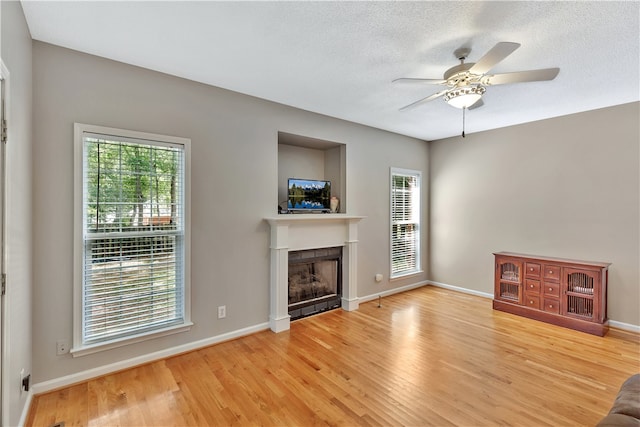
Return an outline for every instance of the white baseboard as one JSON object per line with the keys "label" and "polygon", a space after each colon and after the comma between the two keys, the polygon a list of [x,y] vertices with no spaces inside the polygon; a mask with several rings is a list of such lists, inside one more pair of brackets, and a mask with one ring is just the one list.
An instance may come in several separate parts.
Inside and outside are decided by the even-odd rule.
{"label": "white baseboard", "polygon": [[[91,369],[42,382],[33,384],[32,391],[34,395],[41,394],[94,378],[140,365],[202,348],[222,342],[237,338],[257,332],[270,329],[269,323],[264,323],[214,337],[163,350]],[[381,296],[386,296],[425,286],[429,282],[424,281],[418,283],[386,291],[381,293],[358,298],[357,303],[373,300]],[[28,412],[29,405],[27,405],[26,410]]]}
{"label": "white baseboard", "polygon": [[[257,332],[270,329],[270,323],[264,323],[214,337],[136,357],[61,377],[39,383],[33,384],[32,390],[34,395],[41,394],[94,378],[140,365],[202,348],[222,342],[237,338]],[[427,280],[414,284],[392,289],[381,293],[358,298],[357,303],[360,303],[376,299],[379,295],[382,297],[406,291],[428,285]],[[29,405],[26,405],[26,411],[28,412]]]}
{"label": "white baseboard", "polygon": [[623,330],[631,332],[640,333],[640,326],[616,321],[612,320],[609,320],[609,326],[612,327]]}
{"label": "white baseboard", "polygon": [[[463,293],[469,294],[492,299],[494,294],[490,293],[487,293],[469,289],[438,282],[432,281],[427,282],[434,286],[456,291]],[[617,321],[609,319],[609,326],[619,329],[631,332],[640,333],[640,326]]]}
{"label": "white baseboard", "polygon": [[460,287],[447,284],[433,281],[428,281],[429,284],[438,287],[464,293],[492,299],[494,294],[474,290]]}
{"label": "white baseboard", "polygon": [[21,427],[25,425],[29,412],[33,394],[32,390],[30,390],[27,395],[19,421],[18,426]]}
{"label": "white baseboard", "polygon": [[[129,359],[39,383],[33,384],[32,390],[28,396],[20,421],[20,425],[24,424],[28,413],[32,396],[64,387],[104,375],[147,363],[195,350],[226,341],[270,329],[269,323],[263,323],[213,337]],[[362,303],[374,300],[380,297],[384,297],[429,285],[486,298],[493,298],[493,294],[469,289],[433,281],[422,281],[413,284],[358,298],[358,302]],[[640,333],[640,326],[616,321],[610,319],[609,326],[627,331]]]}
{"label": "white baseboard", "polygon": [[[39,394],[54,390],[104,375],[163,359],[183,353],[223,342],[229,340],[269,329],[269,323],[261,324],[242,329],[202,340],[174,347],[148,354],[90,369],[39,383],[33,384],[33,394]],[[429,282],[423,281],[411,285],[400,287],[376,294],[358,298],[357,303],[374,300],[380,296],[382,297],[418,288],[427,285]],[[28,412],[29,405],[26,408]]]}
{"label": "white baseboard", "polygon": [[431,282],[426,281],[422,281],[417,283],[405,286],[392,289],[382,292],[366,296],[359,297],[357,302],[362,303],[374,300],[379,297],[383,297],[403,292],[425,286]]}
{"label": "white baseboard", "polygon": [[269,329],[269,322],[260,324],[227,333],[202,340],[166,349],[152,353],[121,361],[54,379],[35,384],[33,384],[33,394],[37,395],[43,393],[101,376],[136,366],[206,347],[226,341]]}

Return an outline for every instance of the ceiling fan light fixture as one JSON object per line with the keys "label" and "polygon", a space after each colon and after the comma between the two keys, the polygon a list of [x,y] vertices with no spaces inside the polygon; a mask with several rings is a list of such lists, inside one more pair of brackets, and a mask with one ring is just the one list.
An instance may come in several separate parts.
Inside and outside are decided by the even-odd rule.
{"label": "ceiling fan light fixture", "polygon": [[447,91],[443,98],[451,106],[462,109],[464,108],[468,108],[480,99],[486,90],[483,86],[477,85],[473,86],[464,86],[455,88]]}

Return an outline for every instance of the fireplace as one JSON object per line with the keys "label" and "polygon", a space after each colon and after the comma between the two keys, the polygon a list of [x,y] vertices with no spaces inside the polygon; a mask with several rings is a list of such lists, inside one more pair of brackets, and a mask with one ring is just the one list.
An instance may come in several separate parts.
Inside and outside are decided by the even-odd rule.
{"label": "fireplace", "polygon": [[[282,332],[290,329],[289,296],[288,286],[289,278],[289,254],[293,252],[315,250],[325,248],[340,249],[341,259],[338,276],[339,286],[336,297],[340,302],[341,308],[348,311],[357,310],[359,303],[357,293],[357,223],[365,217],[342,214],[284,214],[274,217],[266,218],[271,228],[270,251],[271,264],[270,273],[270,303],[269,326],[275,332]],[[321,309],[315,306],[312,310]],[[306,312],[313,308],[305,308]]]}
{"label": "fireplace", "polygon": [[341,306],[342,279],[342,247],[331,247],[306,250],[290,251],[288,255],[288,311],[292,320],[337,308]]}

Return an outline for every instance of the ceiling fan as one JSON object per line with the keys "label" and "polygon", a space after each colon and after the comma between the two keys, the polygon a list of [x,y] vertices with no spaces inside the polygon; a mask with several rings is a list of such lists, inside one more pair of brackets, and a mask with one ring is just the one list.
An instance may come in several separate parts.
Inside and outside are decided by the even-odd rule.
{"label": "ceiling fan", "polygon": [[559,74],[559,68],[552,68],[497,74],[487,74],[493,67],[520,47],[520,43],[506,42],[499,42],[481,58],[475,63],[464,63],[471,50],[470,48],[461,48],[454,51],[454,55],[460,60],[460,64],[450,68],[445,72],[442,79],[408,78],[398,78],[392,82],[421,83],[447,86],[447,88],[400,108],[401,112],[441,97],[451,106],[463,109],[473,109],[483,105],[482,96],[488,86],[526,82],[553,80]]}

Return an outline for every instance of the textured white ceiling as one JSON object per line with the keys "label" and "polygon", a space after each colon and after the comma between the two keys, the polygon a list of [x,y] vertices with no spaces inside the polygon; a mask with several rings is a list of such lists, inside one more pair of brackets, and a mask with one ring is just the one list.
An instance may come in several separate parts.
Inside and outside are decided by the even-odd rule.
{"label": "textured white ceiling", "polygon": [[554,81],[488,87],[483,107],[467,112],[466,134],[640,100],[640,2],[483,2],[227,2],[145,1],[61,2],[21,1],[33,39],[38,40],[182,77],[303,109],[430,141],[461,134],[462,113],[439,99],[403,113],[398,108],[440,90],[440,86],[391,84],[398,77],[440,78],[445,70],[458,63],[452,52],[462,46],[472,47],[468,62],[474,62],[499,41],[519,42],[522,46],[491,71],[499,73],[559,66],[561,72]]}

